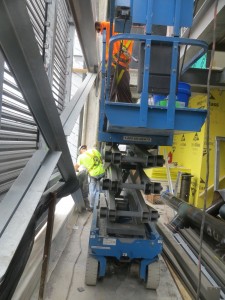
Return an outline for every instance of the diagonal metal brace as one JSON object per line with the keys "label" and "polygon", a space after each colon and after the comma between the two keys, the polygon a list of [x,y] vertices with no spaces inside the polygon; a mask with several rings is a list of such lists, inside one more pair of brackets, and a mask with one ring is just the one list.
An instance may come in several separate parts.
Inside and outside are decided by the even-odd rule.
{"label": "diagonal metal brace", "polygon": [[64,132],[53,96],[49,82],[37,44],[30,19],[26,7],[26,0],[20,0],[16,1],[10,0],[0,0],[0,46],[7,61],[12,71],[37,124],[50,150],[63,152],[57,165],[65,181],[73,180],[78,189],[78,183],[69,151]]}

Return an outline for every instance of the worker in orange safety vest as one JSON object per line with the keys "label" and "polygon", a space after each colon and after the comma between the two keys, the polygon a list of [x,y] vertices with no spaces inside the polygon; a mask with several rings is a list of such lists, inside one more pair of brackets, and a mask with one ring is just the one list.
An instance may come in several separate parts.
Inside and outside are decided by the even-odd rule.
{"label": "worker in orange safety vest", "polygon": [[[132,57],[133,41],[129,40],[122,40],[114,43],[113,46],[112,60],[111,79],[111,87],[110,100],[115,101],[117,95],[117,101],[120,102],[132,103],[132,95],[130,89],[130,82],[129,65]],[[95,28],[98,33],[102,33],[105,28],[106,31],[106,61],[108,61],[109,50],[110,28],[110,22],[103,21],[101,22],[95,22]],[[114,32],[114,27],[113,25],[112,35],[118,34]]]}

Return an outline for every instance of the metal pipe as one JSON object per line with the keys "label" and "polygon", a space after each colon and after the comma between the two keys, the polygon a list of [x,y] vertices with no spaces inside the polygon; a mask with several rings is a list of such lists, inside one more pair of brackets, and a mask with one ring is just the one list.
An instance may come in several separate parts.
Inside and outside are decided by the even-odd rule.
{"label": "metal pipe", "polygon": [[181,178],[180,196],[181,199],[187,202],[189,201],[190,189],[191,183],[191,179],[192,175],[189,173],[182,173]]}
{"label": "metal pipe", "polygon": [[[191,225],[193,225],[198,228],[200,228],[202,219],[202,212],[200,209],[193,206],[176,197],[171,194],[167,192],[163,192],[165,193],[162,193],[161,198],[165,203],[177,211],[178,215],[186,222],[187,222]],[[214,217],[208,214],[206,214],[205,218],[204,233],[211,237],[215,240],[223,244],[225,243],[225,222],[217,219]]]}
{"label": "metal pipe", "polygon": [[220,213],[221,218],[225,220],[225,204],[221,206],[219,210],[219,215]]}
{"label": "metal pipe", "polygon": [[225,205],[225,202],[223,198],[221,197],[219,198],[218,199],[218,200],[209,207],[206,209],[206,213],[210,214],[208,215],[216,216],[218,215],[220,208],[224,203]]}

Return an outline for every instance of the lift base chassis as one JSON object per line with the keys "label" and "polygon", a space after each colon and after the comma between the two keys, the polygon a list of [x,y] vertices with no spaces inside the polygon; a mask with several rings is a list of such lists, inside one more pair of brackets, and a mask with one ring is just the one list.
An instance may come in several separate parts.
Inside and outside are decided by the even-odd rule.
{"label": "lift base chassis", "polygon": [[[95,208],[93,214],[92,226],[90,234],[88,259],[86,273],[86,285],[94,285],[97,283],[97,279],[106,276],[107,264],[113,260],[117,262],[129,263],[131,266],[138,263],[138,272],[139,278],[146,282],[146,288],[157,289],[159,282],[159,275],[160,269],[158,260],[158,256],[162,251],[162,240],[156,230],[153,222],[139,224],[119,223],[112,223],[105,218],[100,218],[100,209]],[[127,233],[129,228],[129,235]]]}

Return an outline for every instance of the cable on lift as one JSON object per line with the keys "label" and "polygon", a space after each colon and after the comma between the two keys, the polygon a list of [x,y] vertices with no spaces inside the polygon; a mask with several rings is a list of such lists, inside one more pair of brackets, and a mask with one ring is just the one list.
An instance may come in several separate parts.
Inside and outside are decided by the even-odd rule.
{"label": "cable on lift", "polygon": [[200,295],[201,281],[201,272],[202,252],[202,248],[204,229],[205,221],[206,209],[207,195],[209,176],[209,144],[210,122],[210,82],[211,76],[214,57],[215,52],[216,36],[216,24],[217,14],[218,0],[216,0],[215,3],[214,13],[213,32],[213,40],[211,57],[207,80],[207,108],[206,129],[206,152],[207,150],[206,159],[206,173],[205,188],[204,193],[203,210],[201,226],[200,231],[200,242],[199,246],[198,269],[199,273],[197,274],[199,275],[198,280],[197,293],[196,300],[199,300]]}

